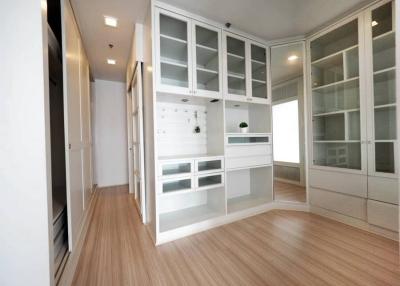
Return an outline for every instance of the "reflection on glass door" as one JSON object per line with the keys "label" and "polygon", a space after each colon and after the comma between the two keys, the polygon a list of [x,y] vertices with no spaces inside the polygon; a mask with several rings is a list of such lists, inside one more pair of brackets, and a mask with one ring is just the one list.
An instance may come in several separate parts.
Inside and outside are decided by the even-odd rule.
{"label": "reflection on glass door", "polygon": [[372,11],[371,18],[372,40],[373,62],[373,104],[374,132],[372,140],[374,157],[375,172],[384,173],[395,173],[395,150],[397,136],[396,135],[396,104],[395,81],[395,36],[393,10],[393,3],[390,2]]}

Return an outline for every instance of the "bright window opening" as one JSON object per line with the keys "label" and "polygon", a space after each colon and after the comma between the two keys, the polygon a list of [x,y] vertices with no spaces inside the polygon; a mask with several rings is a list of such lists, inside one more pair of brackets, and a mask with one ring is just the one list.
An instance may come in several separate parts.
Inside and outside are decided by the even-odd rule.
{"label": "bright window opening", "polygon": [[273,111],[273,145],[274,161],[296,163],[300,163],[299,150],[299,132],[298,109],[298,100],[294,100],[287,102],[283,103],[274,105],[272,109]]}

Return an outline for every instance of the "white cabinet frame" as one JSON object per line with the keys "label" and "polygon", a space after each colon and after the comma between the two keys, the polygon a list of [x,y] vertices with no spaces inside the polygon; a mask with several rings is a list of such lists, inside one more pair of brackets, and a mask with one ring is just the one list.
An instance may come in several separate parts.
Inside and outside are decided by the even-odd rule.
{"label": "white cabinet frame", "polygon": [[[155,32],[154,39],[155,43],[156,61],[155,65],[156,83],[157,91],[168,93],[183,94],[187,95],[192,94],[193,90],[192,88],[193,84],[192,71],[192,40],[192,36],[191,19],[175,13],[159,8],[155,8]],[[164,15],[181,21],[185,22],[187,26],[187,60],[188,82],[188,87],[182,87],[165,84],[162,83],[161,74],[161,52],[160,15]]]}

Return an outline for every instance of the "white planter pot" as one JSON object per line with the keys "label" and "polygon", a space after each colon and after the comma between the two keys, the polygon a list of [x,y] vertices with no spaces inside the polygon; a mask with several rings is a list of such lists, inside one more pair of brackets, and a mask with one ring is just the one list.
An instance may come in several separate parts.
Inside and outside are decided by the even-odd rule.
{"label": "white planter pot", "polygon": [[241,133],[248,133],[248,127],[244,127],[246,128],[240,128]]}

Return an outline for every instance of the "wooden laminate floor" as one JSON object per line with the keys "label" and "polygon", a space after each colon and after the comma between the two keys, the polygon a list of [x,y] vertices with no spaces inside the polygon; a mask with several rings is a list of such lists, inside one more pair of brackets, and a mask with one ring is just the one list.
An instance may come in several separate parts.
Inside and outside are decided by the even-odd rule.
{"label": "wooden laminate floor", "polygon": [[140,222],[132,197],[128,195],[126,187],[98,189],[94,212],[74,279],[73,285],[85,286],[140,285],[319,285],[400,285],[399,257],[398,246],[396,242],[311,214],[291,211],[273,211],[229,224],[157,247],[154,246],[145,228]]}
{"label": "wooden laminate floor", "polygon": [[306,191],[305,187],[300,186],[288,183],[277,181],[275,179],[274,184],[274,191],[275,199],[279,201],[303,202],[306,202]]}

